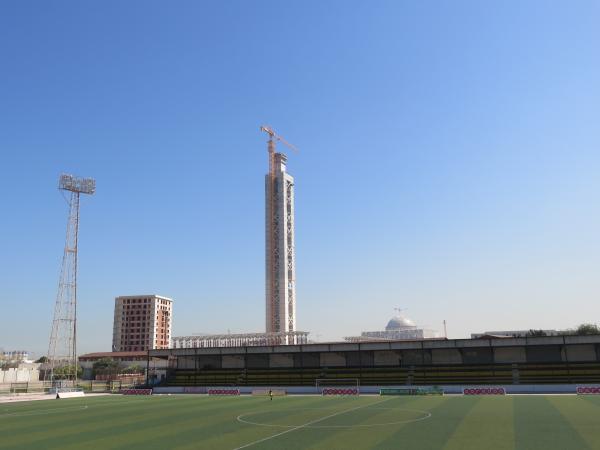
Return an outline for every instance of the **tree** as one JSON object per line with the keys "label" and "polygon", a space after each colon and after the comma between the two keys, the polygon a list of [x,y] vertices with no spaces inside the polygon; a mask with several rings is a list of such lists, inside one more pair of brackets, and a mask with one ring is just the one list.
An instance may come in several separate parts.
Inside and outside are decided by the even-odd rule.
{"label": "tree", "polygon": [[[75,372],[73,365],[64,365],[66,366],[61,366],[53,369],[53,373],[54,379],[72,379]],[[78,365],[77,368],[77,378],[80,378],[83,372],[83,368]]]}
{"label": "tree", "polygon": [[122,370],[122,373],[129,374],[137,374],[144,373],[144,368],[141,366],[136,364],[136,365],[129,366]]}
{"label": "tree", "polygon": [[588,324],[583,324],[579,325],[576,330],[576,334],[579,335],[599,335],[600,333],[600,328],[596,325],[587,323]]}
{"label": "tree", "polygon": [[99,374],[106,374],[111,375],[116,374],[120,372],[122,368],[122,364],[118,361],[111,358],[102,358],[93,363],[93,371],[94,375]]}
{"label": "tree", "polygon": [[538,330],[530,329],[528,333],[527,334],[528,337],[538,337],[547,336],[547,334],[544,330],[540,329]]}
{"label": "tree", "polygon": [[0,368],[5,369],[14,368],[18,368],[19,364],[19,362],[17,361],[0,361]]}
{"label": "tree", "polygon": [[48,362],[48,358],[45,356],[40,357],[38,360],[34,361],[37,363],[46,363]]}

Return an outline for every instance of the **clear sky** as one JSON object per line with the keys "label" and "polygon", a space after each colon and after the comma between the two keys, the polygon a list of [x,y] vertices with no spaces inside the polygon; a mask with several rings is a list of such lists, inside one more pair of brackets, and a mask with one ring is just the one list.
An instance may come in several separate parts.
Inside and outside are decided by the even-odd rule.
{"label": "clear sky", "polygon": [[135,1],[4,1],[0,3],[0,347],[46,352],[64,242],[67,207],[56,186],[61,171],[97,178],[97,195],[83,199],[81,207],[79,285],[79,351],[110,351],[114,296],[153,292],[174,298],[174,335],[208,332],[255,332],[264,330],[264,175],[267,169],[266,137],[258,129],[267,122],[301,150],[289,156],[289,170],[296,180],[298,328],[323,341],[383,328],[398,306],[418,324],[439,329],[446,318],[450,338],[494,329],[565,328],[600,320],[600,4],[596,1],[264,1]]}

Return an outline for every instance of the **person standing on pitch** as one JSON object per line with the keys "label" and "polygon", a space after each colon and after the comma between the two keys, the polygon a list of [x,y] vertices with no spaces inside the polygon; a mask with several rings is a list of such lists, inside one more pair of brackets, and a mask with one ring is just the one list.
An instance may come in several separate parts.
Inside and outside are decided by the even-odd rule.
{"label": "person standing on pitch", "polygon": [[269,395],[271,402],[273,398],[272,390],[270,387],[269,391]]}

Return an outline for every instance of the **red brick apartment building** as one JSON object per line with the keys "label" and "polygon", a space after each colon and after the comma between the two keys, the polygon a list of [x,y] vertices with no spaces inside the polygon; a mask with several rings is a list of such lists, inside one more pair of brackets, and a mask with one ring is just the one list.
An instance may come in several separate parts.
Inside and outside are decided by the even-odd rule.
{"label": "red brick apartment building", "polygon": [[170,346],[172,323],[172,309],[173,299],[156,295],[136,295],[134,296],[122,296],[115,298],[115,303],[113,329],[113,343],[112,348],[113,352],[127,352],[146,351],[152,349],[164,349]]}

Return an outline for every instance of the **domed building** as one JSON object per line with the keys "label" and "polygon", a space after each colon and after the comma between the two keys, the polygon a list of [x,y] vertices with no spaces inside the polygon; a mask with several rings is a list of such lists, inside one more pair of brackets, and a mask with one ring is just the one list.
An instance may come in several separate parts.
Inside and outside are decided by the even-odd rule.
{"label": "domed building", "polygon": [[389,320],[385,330],[388,331],[411,329],[417,328],[416,324],[411,320],[400,315],[393,317]]}
{"label": "domed building", "polygon": [[376,340],[415,340],[428,339],[443,338],[442,334],[435,330],[418,327],[412,320],[399,313],[389,320],[384,330],[380,331],[363,331],[360,336],[350,337],[346,337],[345,340],[353,342]]}

